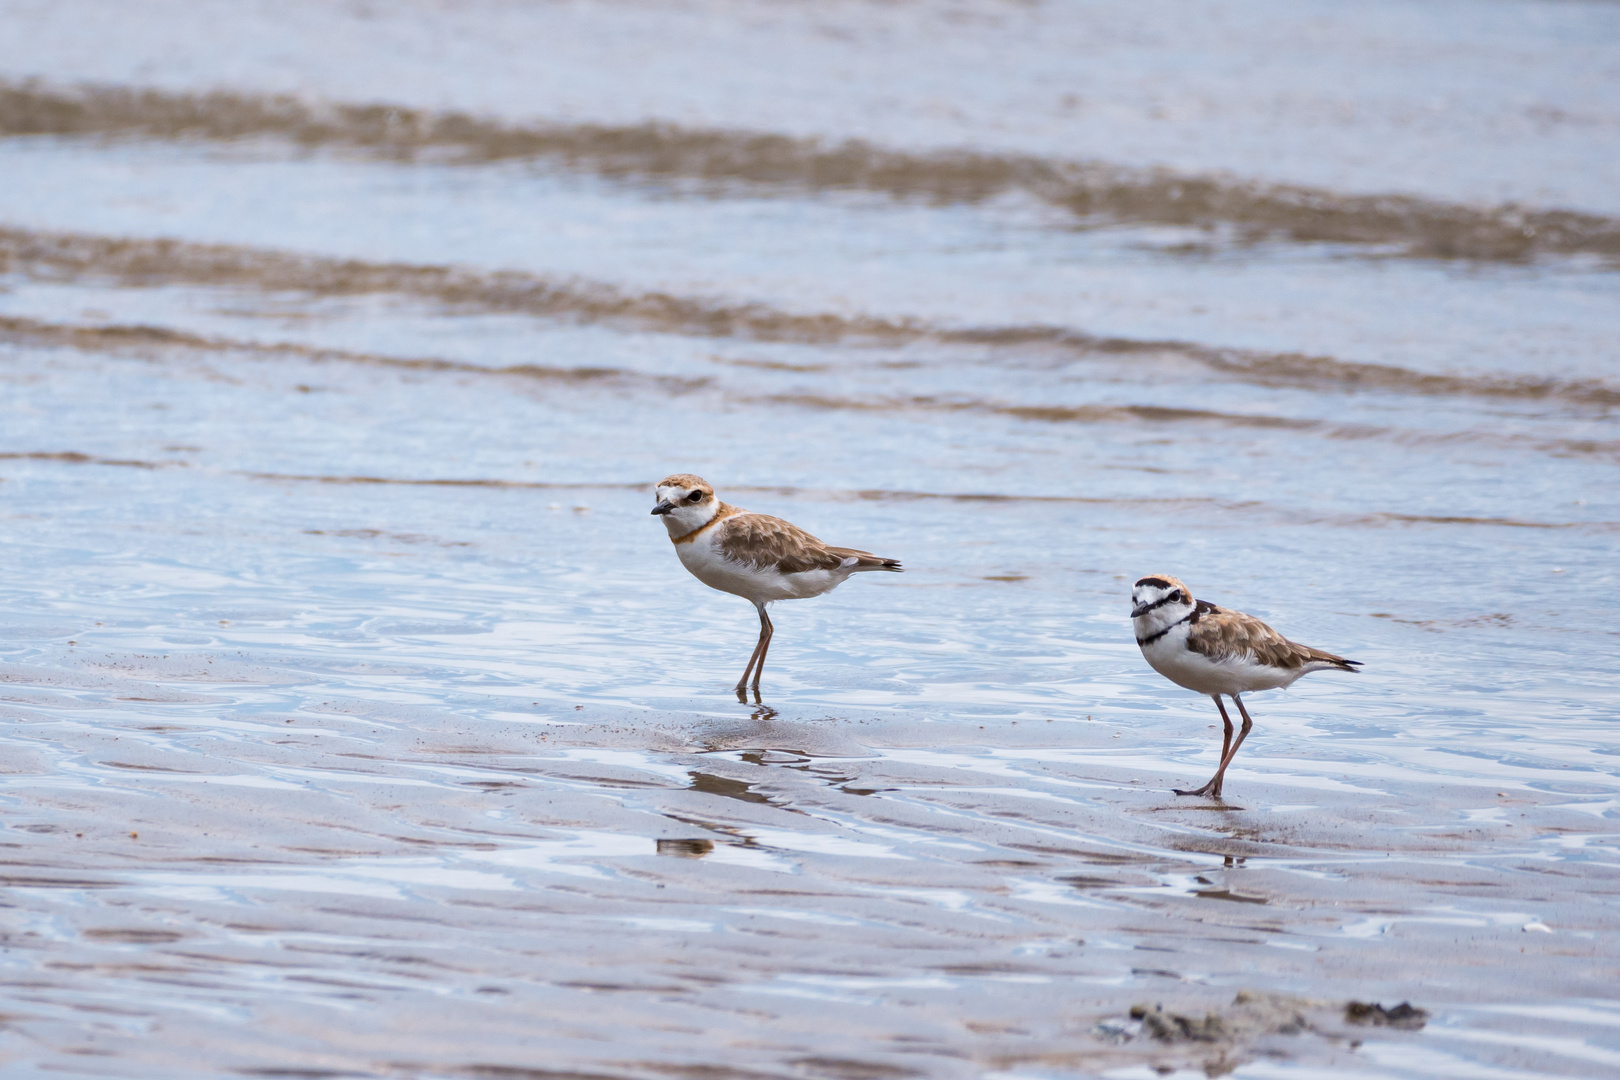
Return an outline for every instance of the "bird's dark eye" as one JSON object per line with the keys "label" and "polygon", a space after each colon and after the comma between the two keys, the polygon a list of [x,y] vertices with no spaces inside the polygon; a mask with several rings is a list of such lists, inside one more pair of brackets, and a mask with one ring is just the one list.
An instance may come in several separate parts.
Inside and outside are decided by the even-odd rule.
{"label": "bird's dark eye", "polygon": [[695,503],[701,500],[703,494],[699,491],[694,491],[687,496],[687,501]]}
{"label": "bird's dark eye", "polygon": [[1176,590],[1171,593],[1168,598],[1170,602],[1180,602],[1182,599],[1182,594],[1180,590]]}

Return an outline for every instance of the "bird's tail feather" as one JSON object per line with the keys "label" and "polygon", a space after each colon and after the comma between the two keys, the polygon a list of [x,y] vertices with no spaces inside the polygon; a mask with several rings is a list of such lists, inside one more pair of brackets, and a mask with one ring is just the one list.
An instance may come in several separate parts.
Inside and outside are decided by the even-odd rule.
{"label": "bird's tail feather", "polygon": [[[850,565],[851,572],[878,571],[904,572],[899,560],[886,558],[856,549],[845,549],[839,548],[832,550],[845,560],[846,565]],[[854,559],[853,565],[848,564],[850,559]]]}
{"label": "bird's tail feather", "polygon": [[1352,672],[1356,672],[1363,666],[1363,662],[1348,659],[1317,649],[1312,648],[1309,663],[1322,665],[1317,670],[1335,669]]}

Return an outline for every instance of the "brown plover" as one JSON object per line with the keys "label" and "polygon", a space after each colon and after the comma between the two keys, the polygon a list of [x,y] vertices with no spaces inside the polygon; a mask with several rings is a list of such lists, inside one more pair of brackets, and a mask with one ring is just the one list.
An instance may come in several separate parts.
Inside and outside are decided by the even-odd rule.
{"label": "brown plover", "polygon": [[658,482],[652,514],[662,516],[681,563],[705,585],[748,599],[758,610],[761,627],[756,647],[735,690],[741,700],[749,683],[758,701],[762,667],[774,630],[765,607],[776,600],[814,597],[831,591],[853,574],[868,571],[901,571],[900,562],[856,549],[830,546],[785,520],[735,507],[717,499],[711,486],[695,474],[675,474]]}

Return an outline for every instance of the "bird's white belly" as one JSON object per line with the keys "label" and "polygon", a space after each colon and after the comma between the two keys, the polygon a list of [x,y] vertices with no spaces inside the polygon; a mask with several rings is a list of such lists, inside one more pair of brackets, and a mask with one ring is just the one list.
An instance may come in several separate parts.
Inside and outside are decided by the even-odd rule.
{"label": "bird's white belly", "polygon": [[1299,677],[1299,672],[1275,668],[1242,658],[1213,661],[1202,654],[1187,647],[1185,632],[1174,631],[1142,648],[1143,656],[1157,672],[1178,685],[1201,694],[1235,694],[1287,686]]}
{"label": "bird's white belly", "polygon": [[675,545],[682,564],[703,583],[715,589],[743,597],[757,603],[788,599],[813,597],[830,591],[849,576],[848,570],[814,570],[785,575],[774,567],[758,568],[726,558],[715,543],[706,536],[701,536],[689,543]]}

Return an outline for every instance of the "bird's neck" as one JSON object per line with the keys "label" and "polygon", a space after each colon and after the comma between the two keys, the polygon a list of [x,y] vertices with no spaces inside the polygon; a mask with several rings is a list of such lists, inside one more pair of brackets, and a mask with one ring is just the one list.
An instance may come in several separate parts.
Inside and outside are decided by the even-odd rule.
{"label": "bird's neck", "polygon": [[687,507],[678,506],[663,518],[671,540],[678,542],[692,537],[699,531],[719,520],[739,512],[738,508],[732,507],[718,500],[712,500],[702,505]]}
{"label": "bird's neck", "polygon": [[1194,612],[1196,605],[1192,603],[1162,605],[1133,620],[1135,634],[1139,642],[1155,640],[1164,634],[1164,632],[1185,620]]}

